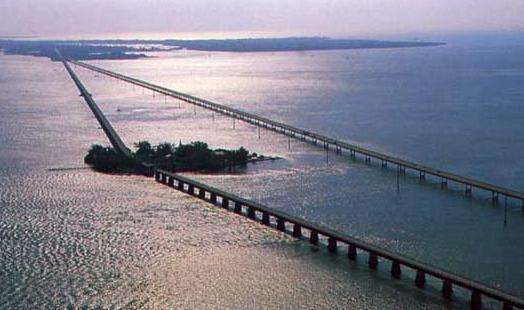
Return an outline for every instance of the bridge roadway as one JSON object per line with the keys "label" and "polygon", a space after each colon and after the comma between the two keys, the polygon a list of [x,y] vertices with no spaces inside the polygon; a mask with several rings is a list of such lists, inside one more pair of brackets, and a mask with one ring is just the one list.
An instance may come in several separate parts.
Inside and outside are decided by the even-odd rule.
{"label": "bridge roadway", "polygon": [[[501,302],[503,309],[524,308],[524,300],[480,283],[386,250],[362,241],[353,237],[307,221],[303,219],[240,197],[180,175],[160,170],[155,170],[154,174],[157,181],[216,205],[220,202],[221,207],[230,210],[230,203],[233,203],[235,213],[247,216],[251,220],[258,221],[267,226],[273,227],[272,222],[276,222],[276,228],[281,231],[286,232],[286,223],[293,225],[292,235],[297,238],[303,238],[303,229],[309,230],[309,243],[319,245],[319,236],[327,239],[327,247],[330,252],[336,252],[339,243],[347,246],[349,260],[355,260],[359,252],[366,252],[368,256],[368,266],[374,270],[378,267],[379,259],[391,261],[391,276],[396,279],[401,278],[402,267],[408,267],[416,272],[415,283],[417,287],[422,288],[426,285],[426,275],[442,280],[442,293],[444,298],[451,299],[453,295],[453,285],[471,291],[471,297],[470,304],[472,309],[482,309],[482,295]],[[130,152],[112,127],[71,68],[64,62],[65,67],[79,89],[82,95],[103,127],[106,134],[115,148],[123,152]]]}
{"label": "bridge roadway", "polygon": [[[92,98],[91,94],[87,90],[82,83],[75,73],[70,67],[66,60],[62,60],[64,66],[80,92],[80,96],[82,96],[89,107],[95,116],[105,133],[113,147],[116,151],[127,156],[131,156],[130,150],[126,146],[105,116]],[[56,53],[63,59],[59,51],[57,49]]]}
{"label": "bridge roadway", "polygon": [[360,154],[365,156],[366,162],[370,162],[372,158],[380,160],[384,168],[389,163],[396,164],[399,172],[405,172],[406,167],[407,168],[420,173],[420,180],[425,179],[426,174],[435,176],[441,178],[441,184],[442,188],[447,188],[448,180],[465,185],[465,193],[467,196],[471,195],[473,187],[485,190],[492,193],[492,198],[494,202],[498,201],[499,194],[520,201],[524,211],[524,193],[481,181],[448,172],[381,153],[352,144],[282,123],[200,98],[146,82],[138,79],[127,76],[78,61],[68,59],[69,62],[84,68],[142,87],[149,89],[156,92],[182,100],[191,104],[229,116],[297,139],[314,144],[321,142],[328,151],[330,147],[337,153],[341,154],[343,150],[349,151],[351,157],[355,157],[355,154]]}

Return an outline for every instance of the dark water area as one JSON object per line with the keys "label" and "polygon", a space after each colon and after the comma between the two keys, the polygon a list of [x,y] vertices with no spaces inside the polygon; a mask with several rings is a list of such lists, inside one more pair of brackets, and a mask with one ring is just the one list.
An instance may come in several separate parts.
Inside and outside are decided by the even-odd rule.
{"label": "dark water area", "polygon": [[[463,302],[448,303],[440,299],[439,282],[426,291],[417,291],[408,279],[391,282],[386,265],[374,273],[368,271],[364,259],[352,265],[342,256],[332,256],[231,214],[221,211],[140,177],[104,175],[87,170],[48,171],[49,167],[83,167],[82,159],[91,144],[108,142],[60,64],[41,59],[17,56],[0,56],[0,143],[4,146],[0,151],[0,229],[2,245],[0,291],[0,308],[52,308],[69,304],[140,308],[191,307],[267,308],[462,308]],[[429,48],[309,52],[262,53],[168,52],[151,54],[158,57],[129,61],[96,61],[91,63],[138,78],[401,157],[524,192],[522,156],[524,152],[524,47],[480,47],[449,45]],[[242,146],[265,155],[282,156],[283,160],[253,164],[242,174],[188,174],[218,187],[354,235],[369,242],[486,283],[522,297],[524,293],[523,257],[524,215],[518,203],[510,202],[507,227],[503,225],[504,208],[488,202],[489,194],[474,191],[474,199],[463,198],[462,188],[451,185],[448,191],[440,191],[438,182],[419,183],[417,176],[402,176],[397,194],[395,172],[330,154],[327,161],[324,151],[292,140],[289,149],[288,138],[263,130],[258,140],[256,128],[227,118],[108,79],[78,68],[78,74],[127,144],[142,140],[161,142],[204,140],[212,147],[235,148]]]}

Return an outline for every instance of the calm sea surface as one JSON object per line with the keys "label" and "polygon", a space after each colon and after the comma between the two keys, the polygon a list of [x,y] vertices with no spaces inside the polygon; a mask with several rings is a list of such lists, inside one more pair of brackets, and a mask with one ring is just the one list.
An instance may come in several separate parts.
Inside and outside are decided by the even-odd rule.
{"label": "calm sea surface", "polygon": [[[461,299],[450,304],[440,299],[440,283],[434,281],[426,291],[416,290],[409,279],[391,282],[386,263],[376,272],[368,271],[364,255],[355,263],[348,263],[343,254],[334,256],[165,187],[143,177],[103,175],[83,168],[83,157],[92,143],[109,143],[62,66],[47,59],[0,55],[0,308],[112,307],[141,308],[443,308],[466,307]],[[217,53],[184,51],[154,54],[155,58],[127,61],[95,61],[91,63],[161,85],[424,164],[524,192],[524,46],[447,46],[426,48],[341,51],[266,53]],[[398,193],[395,171],[330,154],[311,146],[262,130],[259,140],[256,128],[231,119],[138,89],[79,68],[77,72],[128,146],[140,140],[182,142],[202,140],[214,147],[243,147],[265,155],[282,156],[282,160],[251,165],[244,171],[222,175],[190,175],[212,185],[345,232],[372,243],[524,297],[524,213],[519,202],[508,201],[506,227],[504,223],[504,199],[496,207],[489,202],[490,194],[473,190],[474,199],[465,199],[462,187],[452,184],[448,191],[440,191],[439,179],[421,183],[416,175],[401,176]]]}

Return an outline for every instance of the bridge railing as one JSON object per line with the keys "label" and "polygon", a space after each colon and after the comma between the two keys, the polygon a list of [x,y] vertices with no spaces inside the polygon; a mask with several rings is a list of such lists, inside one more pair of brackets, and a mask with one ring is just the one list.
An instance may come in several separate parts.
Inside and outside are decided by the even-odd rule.
{"label": "bridge railing", "polygon": [[378,269],[379,259],[388,261],[391,265],[391,276],[397,279],[401,277],[403,267],[408,267],[416,273],[415,281],[416,287],[423,288],[426,283],[426,275],[431,276],[442,281],[442,293],[444,298],[451,299],[453,294],[453,285],[470,291],[471,295],[470,303],[473,309],[481,309],[482,296],[486,296],[502,303],[503,309],[509,309],[513,307],[524,308],[524,300],[453,273],[392,252],[337,231],[310,222],[302,218],[260,204],[202,183],[181,175],[161,170],[155,170],[155,179],[159,182],[226,209],[260,222],[265,225],[275,227],[281,231],[287,231],[286,224],[292,224],[292,236],[299,238],[305,238],[304,230],[308,231],[309,243],[318,245],[321,236],[327,240],[327,247],[330,252],[335,252],[341,244],[347,247],[348,259],[355,260],[360,252],[366,252],[368,257],[368,264],[371,269]]}

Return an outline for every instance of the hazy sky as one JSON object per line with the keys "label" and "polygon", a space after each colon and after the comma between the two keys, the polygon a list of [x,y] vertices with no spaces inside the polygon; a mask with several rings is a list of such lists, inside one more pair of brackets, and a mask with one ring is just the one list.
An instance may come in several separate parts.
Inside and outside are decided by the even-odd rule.
{"label": "hazy sky", "polygon": [[195,32],[208,32],[277,33],[301,35],[329,35],[355,37],[395,36],[409,34],[439,34],[456,32],[524,30],[524,0],[253,0],[102,0],[0,0],[0,35],[69,35],[144,32],[182,33]]}

